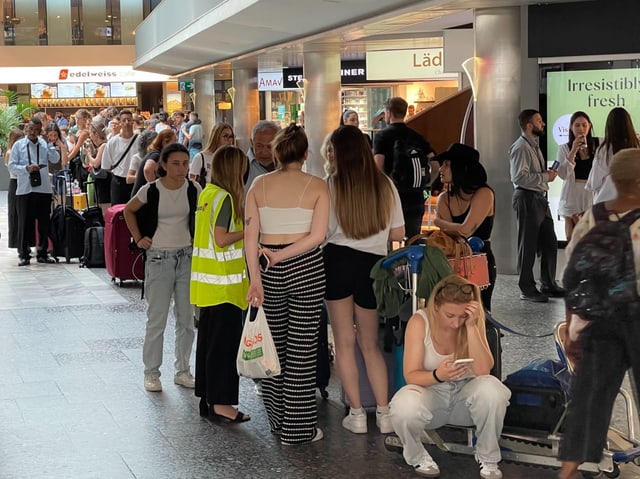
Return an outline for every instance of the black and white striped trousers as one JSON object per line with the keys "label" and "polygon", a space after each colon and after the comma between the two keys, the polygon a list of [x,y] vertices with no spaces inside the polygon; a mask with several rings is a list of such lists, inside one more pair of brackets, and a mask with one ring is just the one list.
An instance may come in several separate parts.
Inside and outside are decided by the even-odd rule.
{"label": "black and white striped trousers", "polygon": [[[264,301],[263,306],[279,357],[282,369],[281,375],[262,381],[263,399],[272,431],[281,433],[281,441],[292,444],[309,442],[315,436],[317,423],[317,410],[315,393],[317,346],[321,310],[325,291],[325,277],[322,253],[319,247],[271,267],[261,275],[264,291]],[[263,245],[272,250],[283,249],[286,245],[273,246]]]}

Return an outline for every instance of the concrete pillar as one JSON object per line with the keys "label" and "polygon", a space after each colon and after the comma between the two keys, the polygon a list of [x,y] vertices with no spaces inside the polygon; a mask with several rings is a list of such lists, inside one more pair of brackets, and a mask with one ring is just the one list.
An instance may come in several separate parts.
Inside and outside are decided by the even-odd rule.
{"label": "concrete pillar", "polygon": [[309,140],[309,154],[306,167],[306,172],[319,176],[325,176],[323,165],[324,161],[320,155],[320,148],[326,136],[338,127],[337,119],[341,111],[340,94],[341,85],[340,66],[340,51],[306,51],[303,55],[303,68],[305,81],[304,116],[305,130]]}
{"label": "concrete pillar", "polygon": [[232,85],[235,90],[233,93],[233,121],[234,131],[236,138],[236,144],[245,152],[249,149],[250,145],[251,130],[255,124],[259,121],[259,94],[257,84],[257,70],[254,68],[236,68],[234,67],[232,71]]}
{"label": "concrete pillar", "polygon": [[522,108],[538,108],[537,87],[537,69],[536,60],[527,59],[527,7],[502,7],[475,10],[475,54],[480,60],[476,74],[477,100],[475,111],[476,144],[481,156],[481,161],[486,168],[490,184],[495,192],[496,215],[492,236],[492,248],[495,253],[498,272],[512,274],[516,272],[517,248],[516,215],[511,206],[513,189],[510,179],[508,149],[520,133],[517,117]]}
{"label": "concrete pillar", "polygon": [[195,112],[197,112],[202,123],[203,133],[203,148],[207,144],[211,130],[215,122],[215,104],[214,71],[211,69],[197,73],[194,79],[194,91],[196,95],[194,103]]}

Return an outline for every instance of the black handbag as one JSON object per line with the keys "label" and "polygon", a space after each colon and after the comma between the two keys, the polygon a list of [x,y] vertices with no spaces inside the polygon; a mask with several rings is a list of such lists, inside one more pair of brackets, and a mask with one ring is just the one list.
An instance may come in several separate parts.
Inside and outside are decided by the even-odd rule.
{"label": "black handbag", "polygon": [[42,179],[40,174],[40,170],[38,169],[39,170],[34,170],[30,172],[29,173],[29,179],[31,187],[37,187],[41,186],[42,182]]}

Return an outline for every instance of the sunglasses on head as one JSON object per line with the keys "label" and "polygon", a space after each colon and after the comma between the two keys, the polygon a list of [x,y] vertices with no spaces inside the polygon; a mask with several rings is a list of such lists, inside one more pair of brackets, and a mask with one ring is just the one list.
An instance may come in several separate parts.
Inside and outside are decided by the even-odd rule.
{"label": "sunglasses on head", "polygon": [[458,292],[462,292],[464,294],[473,294],[475,289],[472,284],[462,284],[448,283],[442,286],[441,286],[436,295],[437,296],[444,292],[447,293],[454,294]]}

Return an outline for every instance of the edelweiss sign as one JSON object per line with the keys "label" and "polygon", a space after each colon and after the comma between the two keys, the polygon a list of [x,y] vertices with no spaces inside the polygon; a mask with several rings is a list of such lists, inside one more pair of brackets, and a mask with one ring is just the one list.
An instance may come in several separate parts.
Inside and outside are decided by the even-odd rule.
{"label": "edelweiss sign", "polygon": [[133,70],[128,64],[118,66],[70,66],[48,67],[0,67],[0,83],[63,83],[67,82],[72,83],[97,81],[104,80],[118,82],[162,82],[171,80],[171,76]]}

